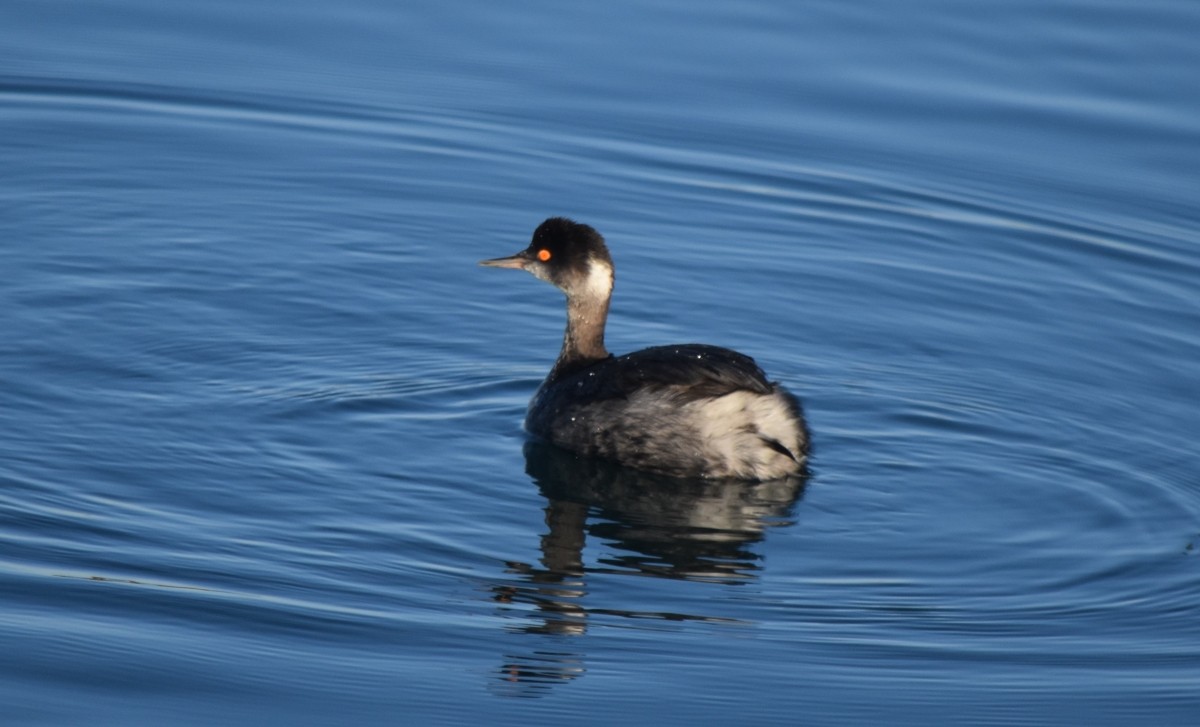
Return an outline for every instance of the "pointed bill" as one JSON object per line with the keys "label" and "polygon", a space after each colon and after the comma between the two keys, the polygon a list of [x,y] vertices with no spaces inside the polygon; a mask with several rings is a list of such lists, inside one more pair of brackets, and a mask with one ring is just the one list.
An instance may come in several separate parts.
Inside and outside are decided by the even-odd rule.
{"label": "pointed bill", "polygon": [[529,260],[528,256],[523,252],[511,256],[500,258],[483,260],[478,263],[482,266],[517,269],[524,269]]}

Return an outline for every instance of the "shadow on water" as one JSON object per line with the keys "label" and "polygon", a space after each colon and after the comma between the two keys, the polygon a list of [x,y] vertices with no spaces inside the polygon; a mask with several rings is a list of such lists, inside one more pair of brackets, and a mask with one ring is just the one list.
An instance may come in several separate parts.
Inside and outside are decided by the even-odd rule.
{"label": "shadow on water", "polygon": [[[792,524],[792,510],[803,494],[807,476],[767,482],[674,479],[629,469],[606,461],[579,456],[544,443],[532,441],[525,444],[526,469],[547,501],[544,518],[548,529],[542,536],[540,565],[508,561],[507,572],[517,578],[492,586],[494,601],[509,606],[533,607],[524,624],[511,630],[526,634],[573,636],[586,634],[589,619],[597,616],[674,621],[737,622],[728,618],[692,614],[588,606],[589,578],[598,575],[629,575],[734,585],[752,582],[762,568],[761,557],[754,549],[769,528]],[[522,655],[508,655],[499,675],[516,696],[536,696],[553,684],[577,678],[586,671],[583,655],[567,650],[541,650]],[[588,535],[604,542],[606,555],[586,564],[584,550]]]}

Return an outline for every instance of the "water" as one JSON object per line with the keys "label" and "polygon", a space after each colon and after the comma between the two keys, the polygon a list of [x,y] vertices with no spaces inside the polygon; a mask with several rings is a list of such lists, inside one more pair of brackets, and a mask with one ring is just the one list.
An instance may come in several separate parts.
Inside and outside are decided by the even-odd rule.
{"label": "water", "polygon": [[[34,2],[0,8],[0,238],[5,266],[0,295],[0,686],[7,724],[426,724],[571,722],[1193,724],[1200,718],[1200,530],[1198,222],[1200,11],[1193,3],[791,3],[411,4]],[[607,235],[619,270],[609,349],[698,340],[744,350],[803,398],[814,434],[813,472],[803,487],[667,482],[528,446],[519,428],[525,404],[558,350],[562,298],[529,276],[477,268],[474,262],[522,249],[535,225],[550,214],[574,215]]]}

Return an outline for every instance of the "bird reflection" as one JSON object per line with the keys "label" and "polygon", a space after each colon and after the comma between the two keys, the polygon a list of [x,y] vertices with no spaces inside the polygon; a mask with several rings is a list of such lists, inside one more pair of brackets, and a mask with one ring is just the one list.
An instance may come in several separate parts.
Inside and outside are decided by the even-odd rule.
{"label": "bird reflection", "polygon": [[[526,469],[547,501],[545,513],[546,532],[541,536],[539,565],[508,561],[505,572],[515,577],[493,586],[493,600],[522,613],[522,625],[510,629],[525,634],[583,635],[590,617],[601,615],[638,619],[728,621],[732,619],[694,614],[591,607],[586,604],[589,574],[622,574],[732,584],[751,582],[762,568],[761,557],[754,549],[769,528],[791,524],[792,511],[803,492],[806,476],[766,482],[678,479],[637,471],[602,460],[580,456],[544,443],[531,441],[525,445]],[[508,654],[498,676],[519,696],[535,696],[553,684],[577,678],[585,672],[582,656],[557,649],[524,655]],[[588,534],[603,541],[606,554],[585,565],[584,548]]]}

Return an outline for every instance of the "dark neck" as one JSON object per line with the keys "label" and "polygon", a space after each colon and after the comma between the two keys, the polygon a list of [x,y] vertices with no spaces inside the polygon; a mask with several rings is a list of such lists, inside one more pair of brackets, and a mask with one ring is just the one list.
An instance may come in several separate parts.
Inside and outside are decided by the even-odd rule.
{"label": "dark neck", "polygon": [[607,296],[602,299],[585,295],[577,295],[568,298],[567,309],[567,322],[562,348],[550,376],[554,378],[578,368],[609,357],[609,353],[604,346],[604,333],[609,304]]}

